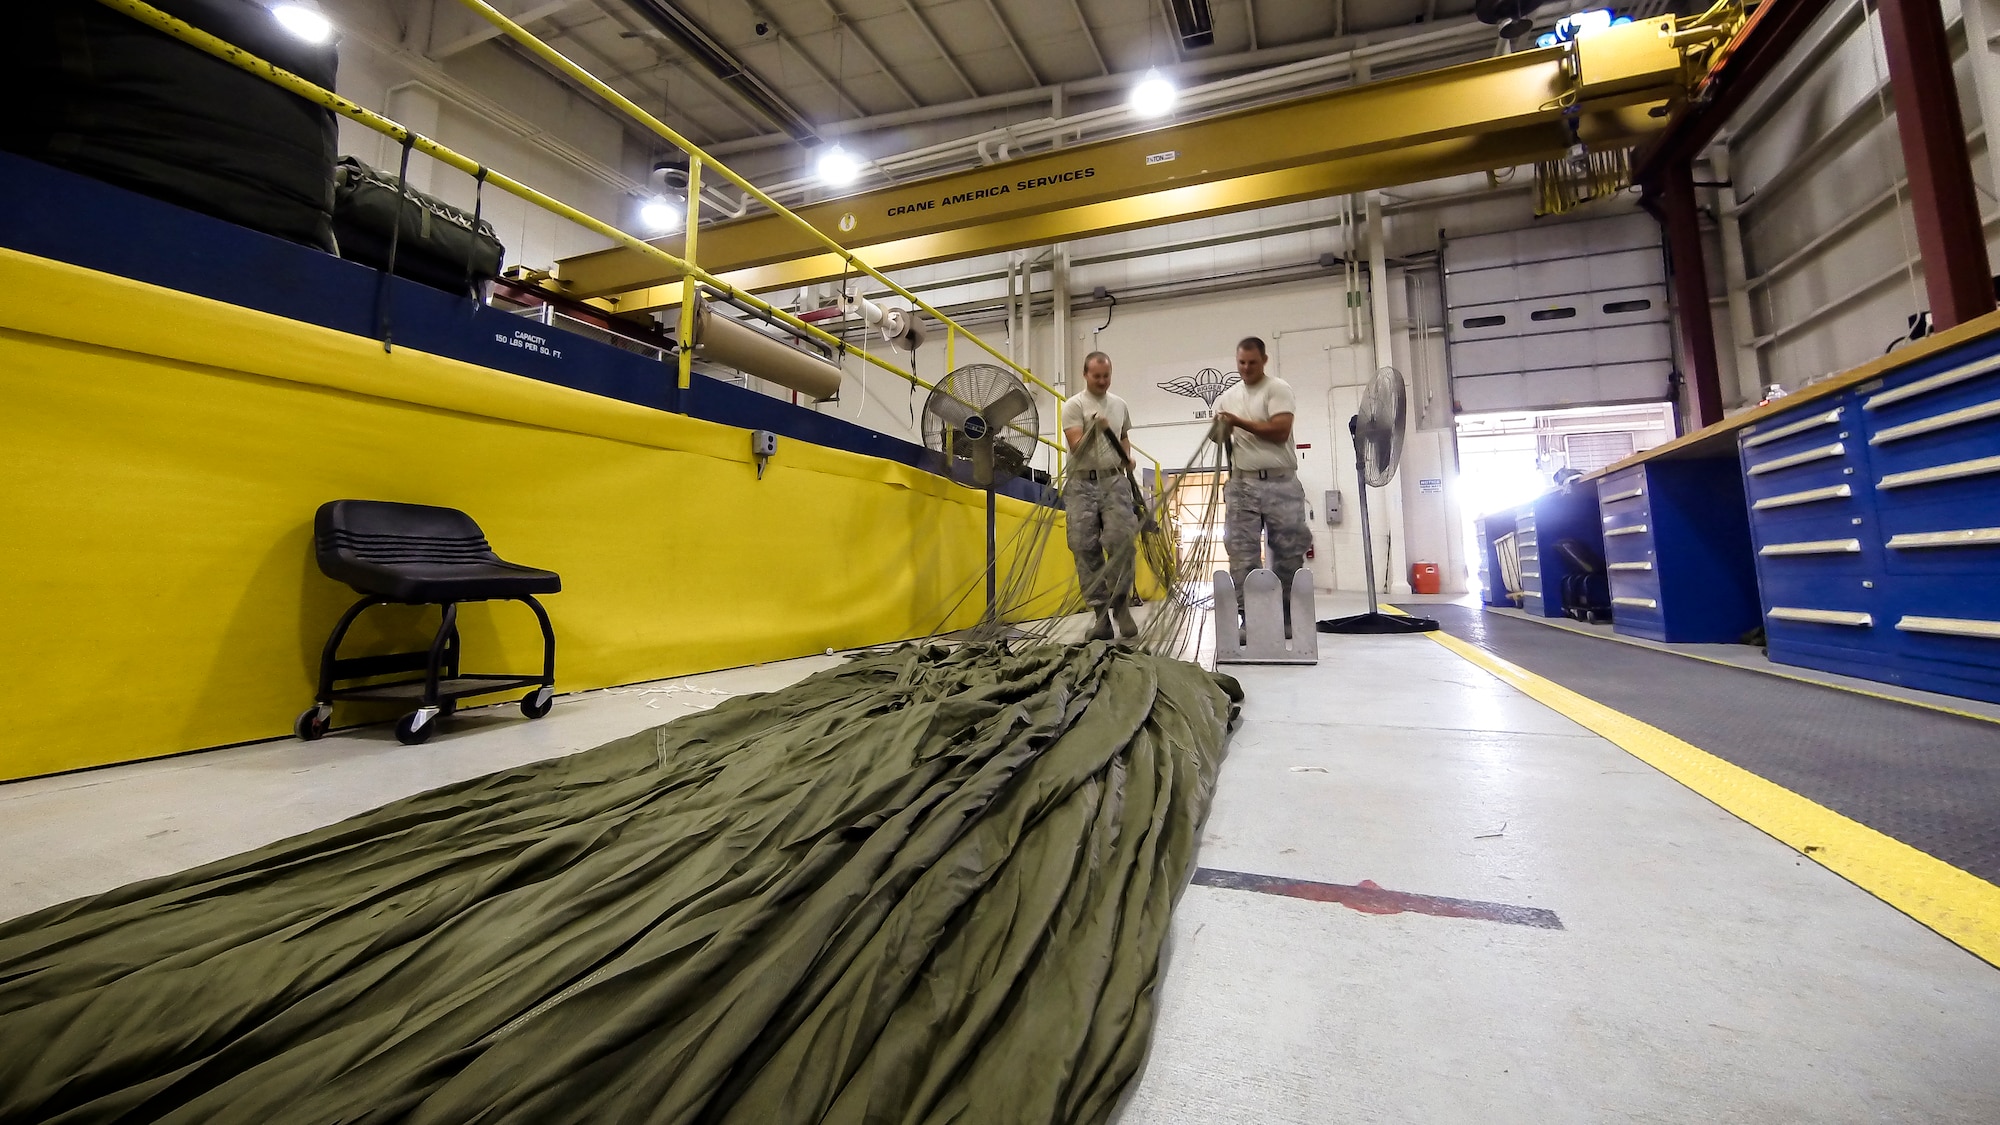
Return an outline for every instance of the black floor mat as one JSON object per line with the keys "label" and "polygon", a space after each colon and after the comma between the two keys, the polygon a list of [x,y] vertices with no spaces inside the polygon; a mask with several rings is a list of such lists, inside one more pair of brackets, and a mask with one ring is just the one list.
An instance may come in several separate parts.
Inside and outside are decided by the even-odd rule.
{"label": "black floor mat", "polygon": [[1589,698],[1607,705],[1983,879],[2000,883],[2000,724],[1700,661],[1458,605],[1404,606],[1440,621],[1444,630]]}

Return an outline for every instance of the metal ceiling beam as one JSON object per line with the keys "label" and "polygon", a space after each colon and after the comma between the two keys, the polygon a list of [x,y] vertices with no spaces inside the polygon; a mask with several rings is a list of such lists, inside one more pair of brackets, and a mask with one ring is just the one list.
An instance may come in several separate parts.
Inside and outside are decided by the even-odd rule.
{"label": "metal ceiling beam", "polygon": [[1101,75],[1108,76],[1111,72],[1098,40],[1091,28],[1078,0],[1070,0],[1071,7],[1087,44],[1097,62]]}
{"label": "metal ceiling beam", "polygon": [[1243,4],[1248,32],[1248,46],[1251,51],[1259,50],[1259,38],[1257,25],[1255,0],[1242,0]]}
{"label": "metal ceiling beam", "polygon": [[664,67],[680,67],[713,96],[719,106],[748,128],[760,132],[769,124],[759,115],[753,115],[742,107],[736,94],[704,67],[690,59],[678,58],[668,54],[660,45],[665,36],[650,26],[637,22],[637,18],[625,16],[617,6],[619,0],[592,0],[591,6],[594,10],[620,27],[624,33],[645,43]]}
{"label": "metal ceiling beam", "polygon": [[1025,53],[1020,41],[993,0],[985,0],[985,5],[993,19],[1002,32],[1005,39],[1035,86],[1041,86],[1045,83]]}
{"label": "metal ceiling beam", "polygon": [[837,34],[844,33],[860,46],[874,64],[912,107],[922,106],[922,102],[897,75],[877,50],[861,34],[850,18],[831,0],[821,0],[822,4],[834,19]]}
{"label": "metal ceiling beam", "polygon": [[[428,53],[430,57],[441,62],[501,35],[500,29],[492,25],[482,23],[476,30]],[[525,28],[542,20],[556,16],[584,2],[584,0],[548,0],[511,17]]]}
{"label": "metal ceiling beam", "polygon": [[[641,80],[638,74],[620,66],[607,55],[576,34],[576,26],[565,26],[561,21],[550,18],[551,40],[567,39],[574,50],[589,57],[605,69],[599,73],[607,82],[622,81],[639,94],[663,108],[670,106],[670,100],[664,90],[657,90]],[[567,84],[567,78],[558,72],[546,67],[530,53],[516,50],[510,40],[505,46],[514,51],[518,56],[548,73],[557,81]],[[716,135],[713,130],[681,113],[681,119],[712,138]]]}
{"label": "metal ceiling beam", "polygon": [[621,0],[626,6],[685,51],[697,62],[721,80],[741,98],[793,139],[816,144],[819,138],[815,125],[759,75],[750,69],[671,0]]}
{"label": "metal ceiling beam", "polygon": [[[1134,227],[1551,158],[1572,144],[1571,119],[1591,144],[1628,144],[1650,135],[1663,121],[1648,112],[1684,93],[1682,56],[1660,35],[1662,21],[1647,21],[1604,32],[1580,45],[1579,78],[1570,75],[1565,48],[1530,51],[1219,116],[881,189],[802,208],[800,216],[884,268],[1069,239]],[[817,246],[775,216],[756,216],[703,229],[700,246],[703,266],[719,274],[820,257]],[[649,258],[615,249],[559,262],[555,275],[571,296],[599,297],[658,287],[666,280]],[[674,253],[678,237],[657,244]]]}
{"label": "metal ceiling beam", "polygon": [[868,113],[837,78],[828,72],[804,50],[795,37],[778,20],[776,16],[754,2],[746,2],[746,7],[753,19],[768,25],[775,44],[780,51],[788,49],[848,110],[858,116],[867,116]]}
{"label": "metal ceiling beam", "polygon": [[[1128,75],[1116,74],[1082,79],[1053,86],[1027,88],[884,114],[861,120],[831,123],[823,127],[823,135],[843,135],[1050,102],[1059,88],[1066,98],[1118,90],[1131,81]],[[1169,68],[1171,77],[1182,83],[1212,75],[1253,70],[1354,51],[1358,46],[1350,39],[1323,39],[1225,55],[1208,56]],[[1430,27],[1415,27],[1400,35],[1370,36],[1374,48],[1393,51],[1413,47],[1423,55],[1456,55],[1485,47],[1492,30],[1468,19]],[[713,156],[726,156],[786,145],[790,139],[778,133],[723,142],[710,151]]]}
{"label": "metal ceiling beam", "polygon": [[922,31],[933,47],[965,88],[970,96],[976,98],[981,96],[978,89],[940,38],[928,20],[911,0],[901,0],[904,9]]}

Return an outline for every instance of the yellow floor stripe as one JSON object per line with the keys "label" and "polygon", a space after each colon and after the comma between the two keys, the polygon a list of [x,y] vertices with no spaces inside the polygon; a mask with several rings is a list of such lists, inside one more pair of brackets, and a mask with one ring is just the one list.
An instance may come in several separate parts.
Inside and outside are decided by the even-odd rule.
{"label": "yellow floor stripe", "polygon": [[1468,642],[1440,631],[1427,634],[1435,641],[1647,763],[1735,815],[1847,879],[1989,963],[2000,966],[2000,888],[1649,725],[1529,671]]}

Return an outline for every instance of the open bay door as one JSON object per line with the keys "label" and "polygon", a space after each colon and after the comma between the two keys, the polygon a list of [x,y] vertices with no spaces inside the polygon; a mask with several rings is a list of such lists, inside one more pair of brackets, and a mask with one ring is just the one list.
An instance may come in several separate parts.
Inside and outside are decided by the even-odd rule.
{"label": "open bay door", "polygon": [[1641,212],[1598,219],[1542,223],[1526,229],[1448,240],[1443,251],[1449,358],[1456,409],[1461,415],[1671,400],[1674,362],[1664,266],[1657,223]]}

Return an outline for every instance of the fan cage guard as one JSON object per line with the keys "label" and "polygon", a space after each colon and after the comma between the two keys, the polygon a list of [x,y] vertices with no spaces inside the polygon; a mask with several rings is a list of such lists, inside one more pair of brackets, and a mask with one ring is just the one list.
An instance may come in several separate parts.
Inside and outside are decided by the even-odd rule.
{"label": "fan cage guard", "polygon": [[980,411],[1007,395],[1010,390],[1019,389],[1028,394],[1031,407],[1002,429],[994,442],[995,482],[1027,476],[1036,448],[1039,429],[1039,408],[1032,393],[1015,374],[991,364],[972,364],[956,369],[945,376],[927,398],[922,416],[922,434],[924,447],[954,462],[971,465],[970,455],[951,441],[952,428],[939,412],[940,403],[949,403],[956,410],[958,402]]}

